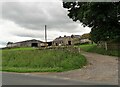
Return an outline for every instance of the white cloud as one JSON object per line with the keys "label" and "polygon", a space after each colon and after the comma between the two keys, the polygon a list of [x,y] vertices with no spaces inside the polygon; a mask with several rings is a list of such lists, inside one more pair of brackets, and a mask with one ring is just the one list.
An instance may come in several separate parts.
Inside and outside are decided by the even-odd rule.
{"label": "white cloud", "polygon": [[69,35],[73,34],[80,35],[84,33],[88,33],[90,32],[90,28],[86,27],[85,28],[81,26],[82,25],[78,22],[73,22],[67,15],[67,11],[62,7],[62,3],[60,0],[56,0],[54,3],[54,0],[51,2],[46,2],[41,0],[41,2],[24,2],[20,0],[20,2],[18,1],[14,2],[4,3],[2,6],[2,20],[0,17],[0,35],[1,39],[0,42],[0,46],[5,46],[8,41],[14,42],[26,40],[31,39],[36,39],[44,41],[44,26],[46,23],[47,27],[48,41],[50,41],[54,39],[59,36]]}

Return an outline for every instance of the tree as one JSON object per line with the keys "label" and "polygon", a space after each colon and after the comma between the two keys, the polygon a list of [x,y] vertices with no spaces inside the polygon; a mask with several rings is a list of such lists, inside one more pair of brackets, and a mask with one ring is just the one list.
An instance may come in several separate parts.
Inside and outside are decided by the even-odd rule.
{"label": "tree", "polygon": [[12,42],[8,42],[7,45],[12,44],[14,43]]}
{"label": "tree", "polygon": [[80,2],[74,1],[76,2],[63,2],[63,7],[68,9],[68,16],[72,19],[74,20],[72,21],[80,21],[84,27],[86,26],[91,28],[91,33],[90,31],[91,37],[91,39],[95,42],[97,43],[99,41],[114,40],[114,39],[118,40],[120,37],[120,2]]}
{"label": "tree", "polygon": [[82,39],[90,39],[90,33],[86,33],[82,35],[81,38]]}

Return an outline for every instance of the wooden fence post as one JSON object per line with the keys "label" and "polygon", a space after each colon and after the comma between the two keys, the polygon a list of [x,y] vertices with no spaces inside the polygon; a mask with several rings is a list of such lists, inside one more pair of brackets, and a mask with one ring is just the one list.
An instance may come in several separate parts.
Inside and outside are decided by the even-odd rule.
{"label": "wooden fence post", "polygon": [[80,48],[78,48],[78,52],[80,53]]}
{"label": "wooden fence post", "polygon": [[106,41],[105,43],[105,50],[107,51],[108,50],[107,43]]}

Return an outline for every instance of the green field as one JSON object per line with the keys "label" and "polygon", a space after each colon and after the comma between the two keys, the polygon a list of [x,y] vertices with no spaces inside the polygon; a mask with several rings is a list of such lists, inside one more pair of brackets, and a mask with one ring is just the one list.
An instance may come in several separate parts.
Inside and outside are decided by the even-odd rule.
{"label": "green field", "polygon": [[7,48],[3,51],[11,51],[24,50],[34,50],[39,48],[31,47],[19,47],[17,48]]}
{"label": "green field", "polygon": [[86,65],[87,62],[85,57],[73,49],[71,47],[70,49],[66,48],[62,49],[64,48],[54,49],[41,49],[43,50],[32,48],[15,48],[13,49],[6,49],[2,50],[2,69],[3,71],[16,72],[60,72],[70,70],[81,68],[85,65]]}
{"label": "green field", "polygon": [[120,49],[118,50],[107,50],[107,51],[103,48],[97,47],[97,45],[95,44],[87,44],[83,45],[80,45],[81,50],[88,52],[99,53],[100,54],[107,55],[120,57]]}

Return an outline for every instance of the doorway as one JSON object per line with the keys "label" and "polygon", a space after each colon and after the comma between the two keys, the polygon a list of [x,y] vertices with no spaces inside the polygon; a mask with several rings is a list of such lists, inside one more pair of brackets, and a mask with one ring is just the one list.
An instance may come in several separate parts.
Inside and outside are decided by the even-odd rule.
{"label": "doorway", "polygon": [[32,43],[31,46],[34,47],[38,47],[38,43]]}
{"label": "doorway", "polygon": [[47,42],[48,46],[52,46],[52,42]]}
{"label": "doorway", "polygon": [[71,45],[71,41],[68,41],[68,45]]}
{"label": "doorway", "polygon": [[56,46],[58,46],[58,43],[56,43]]}

